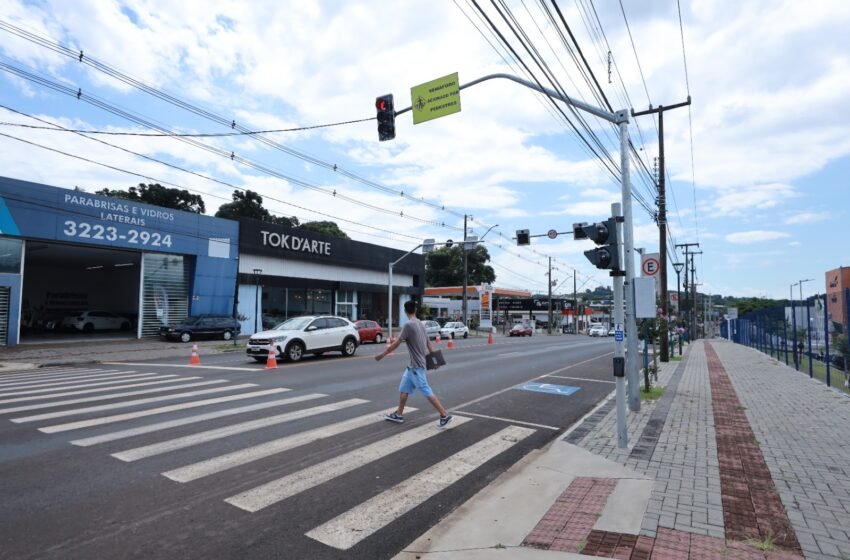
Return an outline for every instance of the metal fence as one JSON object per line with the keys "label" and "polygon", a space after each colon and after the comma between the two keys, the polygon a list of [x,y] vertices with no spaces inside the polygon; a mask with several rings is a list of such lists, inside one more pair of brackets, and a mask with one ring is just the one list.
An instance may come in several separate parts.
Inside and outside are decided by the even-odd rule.
{"label": "metal fence", "polygon": [[[790,306],[767,308],[751,312],[729,321],[722,327],[722,335],[734,342],[754,348],[781,361],[797,370],[850,394],[850,356],[846,355],[846,338],[850,329],[850,289],[846,289],[844,295],[846,310],[843,317],[829,317],[827,295],[813,297],[802,303],[792,302]],[[843,341],[843,346],[836,347],[836,342]]]}

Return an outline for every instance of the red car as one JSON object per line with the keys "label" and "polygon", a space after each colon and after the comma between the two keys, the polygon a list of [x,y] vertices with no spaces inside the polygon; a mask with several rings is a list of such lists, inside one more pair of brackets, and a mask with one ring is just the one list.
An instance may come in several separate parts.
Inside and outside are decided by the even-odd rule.
{"label": "red car", "polygon": [[381,343],[383,340],[383,329],[377,322],[369,320],[360,320],[353,323],[359,334],[361,343],[370,342]]}
{"label": "red car", "polygon": [[531,327],[521,324],[517,324],[512,327],[508,335],[512,337],[515,336],[529,336],[529,337],[533,335],[533,330]]}

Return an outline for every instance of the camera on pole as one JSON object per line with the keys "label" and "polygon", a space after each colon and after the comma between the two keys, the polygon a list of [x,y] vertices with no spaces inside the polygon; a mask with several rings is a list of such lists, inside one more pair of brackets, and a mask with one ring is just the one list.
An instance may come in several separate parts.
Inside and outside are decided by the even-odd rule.
{"label": "camera on pole", "polygon": [[589,261],[599,269],[606,269],[618,273],[622,271],[620,263],[620,251],[616,225],[619,218],[612,217],[605,221],[591,224],[585,223],[574,224],[574,239],[589,239],[601,247],[583,252]]}
{"label": "camera on pole", "polygon": [[377,110],[377,114],[379,141],[385,141],[395,139],[395,114],[392,94],[387,94],[376,98],[375,106]]}

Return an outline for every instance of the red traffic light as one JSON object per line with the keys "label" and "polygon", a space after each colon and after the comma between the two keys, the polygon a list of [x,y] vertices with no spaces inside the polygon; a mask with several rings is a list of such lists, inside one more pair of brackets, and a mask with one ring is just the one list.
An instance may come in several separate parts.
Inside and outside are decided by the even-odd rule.
{"label": "red traffic light", "polygon": [[377,110],[382,111],[387,111],[389,107],[388,106],[388,102],[386,98],[385,97],[381,97],[376,99],[375,105]]}

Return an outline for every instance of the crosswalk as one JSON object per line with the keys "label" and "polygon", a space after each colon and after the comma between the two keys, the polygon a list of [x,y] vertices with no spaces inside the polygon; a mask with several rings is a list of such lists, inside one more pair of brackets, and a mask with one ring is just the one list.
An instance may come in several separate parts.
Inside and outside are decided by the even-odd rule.
{"label": "crosswalk", "polygon": [[[109,443],[110,454],[99,453],[94,459],[117,460],[115,465],[143,461],[158,457],[187,457],[175,452],[191,449],[195,460],[186,464],[173,464],[159,474],[174,483],[192,489],[192,483],[212,476],[239,476],[240,470],[269,457],[284,457],[308,446],[348,440],[354,431],[371,426],[385,427],[381,416],[387,409],[360,398],[337,399],[331,395],[206,377],[158,373],[134,364],[135,370],[111,369],[107,366],[55,368],[0,374],[0,418],[35,429],[43,434],[63,434],[75,448],[92,448]],[[411,475],[403,482],[383,490],[376,488],[373,496],[343,512],[329,512],[319,525],[303,533],[310,539],[340,550],[348,550],[535,433],[533,428],[510,425],[500,430],[465,446]],[[438,439],[445,433],[435,429],[434,423],[411,422],[412,426],[403,425],[370,438],[357,448],[343,447],[341,452],[319,452],[311,464],[282,476],[268,469],[254,486],[222,499],[233,508],[234,515],[251,515],[264,509],[285,507],[290,499],[307,491],[349,476],[356,470],[372,468],[379,472],[382,461],[391,455]],[[315,428],[296,428],[307,424],[295,422],[325,415],[334,419]],[[456,428],[481,419],[468,416],[455,416]],[[223,442],[226,452],[210,456],[211,442]],[[132,443],[140,436],[145,440]]]}

